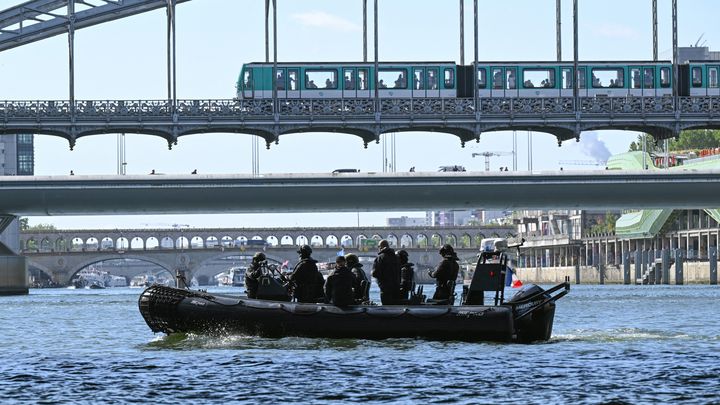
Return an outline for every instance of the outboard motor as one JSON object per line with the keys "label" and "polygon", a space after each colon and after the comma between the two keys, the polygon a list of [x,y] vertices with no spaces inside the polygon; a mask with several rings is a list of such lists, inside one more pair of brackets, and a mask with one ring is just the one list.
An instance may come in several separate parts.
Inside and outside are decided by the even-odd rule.
{"label": "outboard motor", "polygon": [[551,335],[554,316],[556,298],[551,296],[546,290],[534,284],[523,286],[507,303],[512,306],[516,334],[518,342],[529,343],[535,341],[548,340]]}

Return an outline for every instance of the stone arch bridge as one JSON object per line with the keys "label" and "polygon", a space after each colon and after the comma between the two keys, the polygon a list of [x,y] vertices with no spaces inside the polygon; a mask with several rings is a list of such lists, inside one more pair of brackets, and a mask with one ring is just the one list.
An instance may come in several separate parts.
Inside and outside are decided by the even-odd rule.
{"label": "stone arch bridge", "polygon": [[[483,237],[511,237],[516,234],[513,226],[491,226],[449,227],[314,228],[281,228],[265,229],[257,228],[227,229],[217,228],[207,229],[178,227],[165,229],[65,230],[25,231],[20,234],[23,254],[29,258],[29,266],[43,272],[56,283],[66,285],[78,271],[92,264],[118,259],[150,263],[167,271],[174,276],[178,270],[183,270],[188,278],[209,279],[233,265],[247,264],[255,251],[264,251],[270,261],[278,263],[288,262],[292,266],[297,259],[297,246],[307,244],[313,247],[313,257],[321,262],[330,261],[341,251],[358,253],[362,260],[368,261],[375,256],[377,240],[387,239],[393,248],[403,248],[410,253],[411,260],[420,268],[435,266],[438,260],[437,248],[446,243],[453,245],[462,259],[475,257]],[[147,271],[143,266],[127,266],[112,273],[130,278]]]}

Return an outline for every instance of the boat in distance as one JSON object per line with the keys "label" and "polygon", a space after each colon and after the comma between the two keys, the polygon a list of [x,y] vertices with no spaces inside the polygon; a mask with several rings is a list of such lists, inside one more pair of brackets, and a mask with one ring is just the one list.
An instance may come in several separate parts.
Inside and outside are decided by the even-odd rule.
{"label": "boat in distance", "polygon": [[[427,300],[421,295],[422,285],[418,289],[420,300],[411,300],[407,304],[378,306],[367,303],[342,307],[323,303],[298,303],[277,299],[277,295],[266,295],[275,299],[258,299],[157,285],[150,286],[138,297],[139,310],[151,330],[168,334],[179,333],[220,334],[237,333],[270,337],[301,336],[305,337],[375,339],[396,338],[422,338],[435,340],[486,341],[526,343],[550,340],[557,300],[569,292],[569,283],[565,282],[546,290],[536,285],[527,285],[505,303],[504,298],[504,280],[508,269],[505,261],[487,263],[485,256],[481,255],[472,283],[464,288],[461,305],[455,306],[452,299],[442,302]],[[494,305],[484,305],[484,291],[495,291]]]}

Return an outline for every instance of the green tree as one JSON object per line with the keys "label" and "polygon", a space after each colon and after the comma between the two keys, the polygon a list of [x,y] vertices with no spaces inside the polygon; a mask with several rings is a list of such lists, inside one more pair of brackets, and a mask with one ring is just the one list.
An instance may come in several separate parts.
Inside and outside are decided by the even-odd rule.
{"label": "green tree", "polygon": [[672,140],[669,146],[671,151],[692,150],[697,150],[711,148],[720,147],[720,131],[714,130],[689,130],[682,132],[678,140]]}
{"label": "green tree", "polygon": [[42,223],[34,225],[29,226],[24,230],[33,231],[55,231],[56,227],[51,224],[47,224]]}
{"label": "green tree", "polygon": [[19,220],[20,230],[23,231],[28,230],[29,228],[29,219],[25,217],[21,217]]}

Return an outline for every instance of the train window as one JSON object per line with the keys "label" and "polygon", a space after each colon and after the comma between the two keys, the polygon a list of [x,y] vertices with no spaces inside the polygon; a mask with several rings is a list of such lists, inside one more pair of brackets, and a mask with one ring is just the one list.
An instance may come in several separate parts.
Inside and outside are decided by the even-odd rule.
{"label": "train window", "polygon": [[477,85],[479,89],[485,89],[487,86],[486,70],[483,68],[479,68],[477,74],[477,81],[478,79]]}
{"label": "train window", "polygon": [[432,90],[438,90],[438,70],[435,68],[430,68],[432,69],[427,69],[427,89]]}
{"label": "train window", "polygon": [[384,89],[407,89],[407,82],[406,71],[403,69],[382,69],[379,73],[379,88]]}
{"label": "train window", "polygon": [[364,68],[362,69],[358,69],[358,90],[368,90],[368,69]]}
{"label": "train window", "polygon": [[630,70],[631,80],[631,87],[635,89],[637,89],[641,88],[641,84],[640,69],[638,68],[633,68]]}
{"label": "train window", "polygon": [[305,71],[305,89],[337,89],[337,70],[308,70]]}
{"label": "train window", "polygon": [[546,88],[555,88],[555,75],[553,69],[523,69],[522,74],[523,75],[522,80],[524,88],[533,88],[537,87]]}
{"label": "train window", "polygon": [[415,70],[414,68],[413,79],[413,89],[418,90],[423,90],[424,88],[425,77],[423,69],[417,68]]}
{"label": "train window", "polygon": [[561,87],[564,89],[572,89],[573,86],[572,82],[572,78],[571,69],[569,68],[563,68],[562,70]]}
{"label": "train window", "polygon": [[648,89],[654,88],[654,69],[652,68],[644,68],[643,71],[643,88]]}
{"label": "train window", "polygon": [[344,89],[347,90],[355,90],[355,82],[356,82],[353,69],[344,69]]}
{"label": "train window", "polygon": [[700,67],[693,67],[691,72],[692,82],[692,87],[701,87],[702,85],[702,72]]}
{"label": "train window", "polygon": [[298,89],[298,78],[299,74],[298,69],[294,68],[296,69],[288,69],[288,78],[289,90],[293,91],[297,91]]}
{"label": "train window", "polygon": [[493,75],[493,89],[503,89],[503,78],[502,69],[500,68],[494,68],[492,69]]}
{"label": "train window", "polygon": [[603,88],[624,87],[624,74],[622,68],[595,68],[591,70],[592,82],[592,88]]}
{"label": "train window", "polygon": [[506,77],[507,89],[516,89],[516,76],[515,69],[513,68],[508,68],[506,71]]}
{"label": "train window", "polygon": [[284,90],[286,89],[285,84],[285,78],[284,69],[280,68],[279,67],[276,71],[276,77],[275,84],[276,90]]}
{"label": "train window", "polygon": [[660,86],[663,88],[669,88],[671,83],[670,78],[670,68],[666,67],[662,67],[660,70]]}
{"label": "train window", "polygon": [[454,70],[451,68],[445,68],[444,71],[444,79],[445,89],[451,89],[455,87]]}
{"label": "train window", "polygon": [[713,88],[718,88],[718,67],[709,67],[708,70],[708,87]]}
{"label": "train window", "polygon": [[253,88],[252,70],[246,70],[244,76],[243,81],[244,89],[247,90],[252,90]]}

